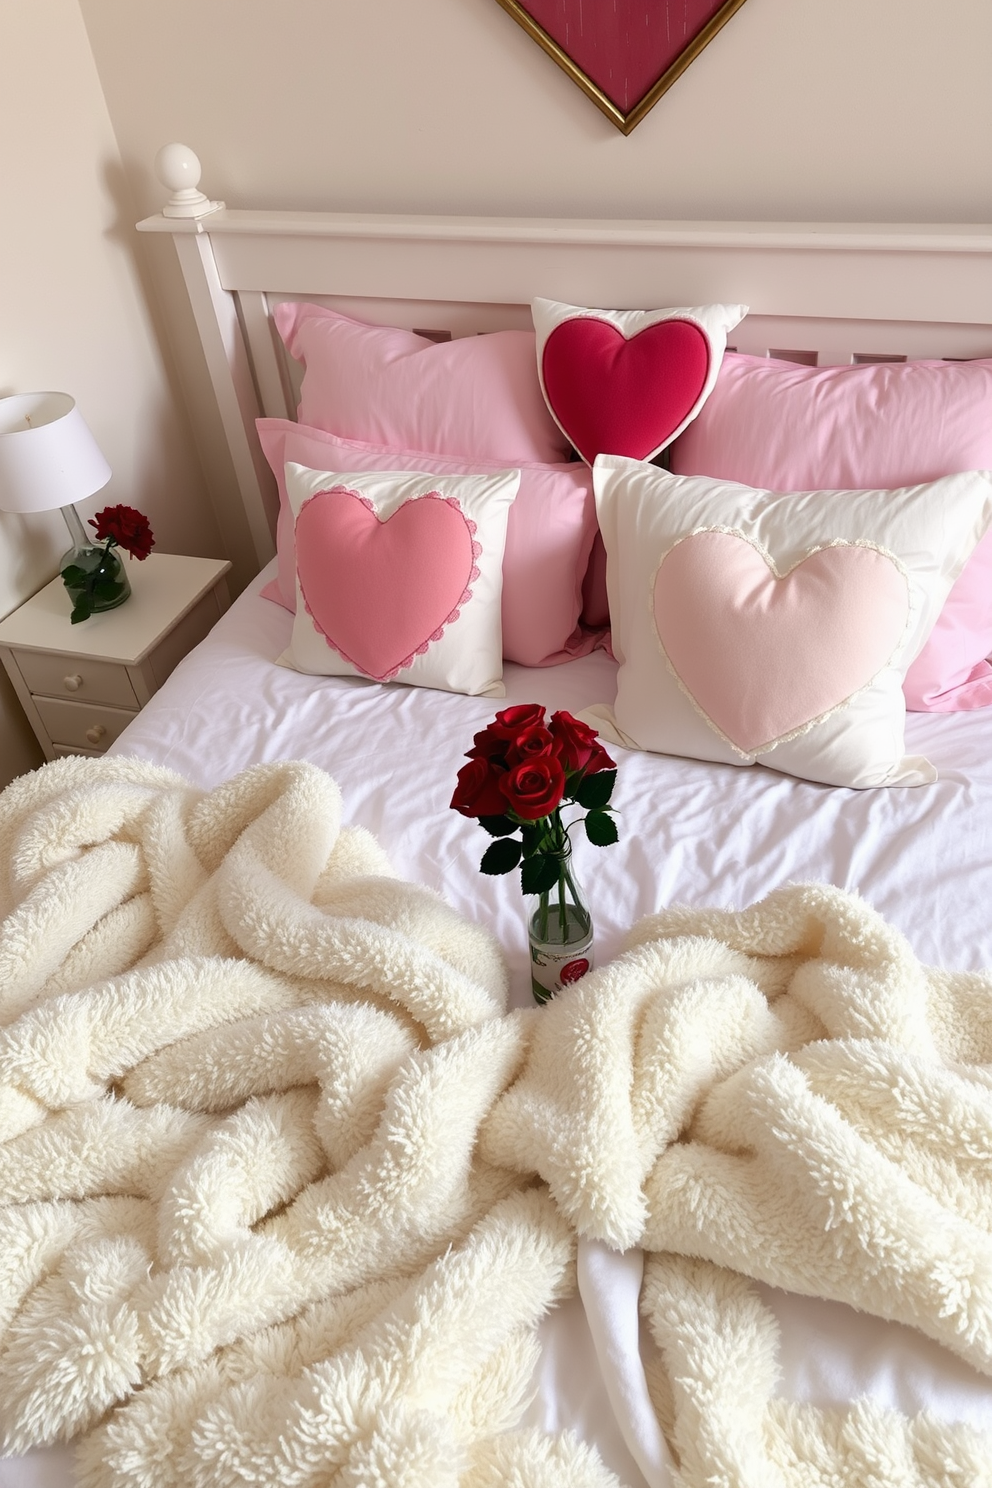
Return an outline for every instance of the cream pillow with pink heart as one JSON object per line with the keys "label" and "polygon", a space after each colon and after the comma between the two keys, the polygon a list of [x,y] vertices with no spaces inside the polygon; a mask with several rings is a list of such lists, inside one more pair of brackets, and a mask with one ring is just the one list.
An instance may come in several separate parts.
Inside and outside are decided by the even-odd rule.
{"label": "cream pillow with pink heart", "polygon": [[540,298],[532,302],[540,383],[548,408],[564,435],[590,466],[600,452],[647,460],[654,458],[695,418],[714,387],[726,346],[727,333],[746,315],[748,306],[737,304],[639,311],[590,309]]}
{"label": "cream pillow with pink heart", "polygon": [[615,707],[593,710],[616,742],[647,750],[739,765],[761,762],[793,776],[837,786],[919,785],[937,778],[929,760],[904,756],[904,675],[928,637],[954,581],[992,521],[992,475],[982,470],[896,490],[775,493],[702,476],[676,476],[639,462],[603,455],[593,468],[598,517],[605,541],[613,649],[620,665]]}
{"label": "cream pillow with pink heart", "polygon": [[508,514],[519,484],[518,470],[479,476],[319,471],[290,462],[285,466],[286,488],[295,523],[297,605],[290,647],[278,660],[298,670],[315,674],[363,677],[380,682],[394,681],[473,695],[503,695],[501,622],[502,563]]}

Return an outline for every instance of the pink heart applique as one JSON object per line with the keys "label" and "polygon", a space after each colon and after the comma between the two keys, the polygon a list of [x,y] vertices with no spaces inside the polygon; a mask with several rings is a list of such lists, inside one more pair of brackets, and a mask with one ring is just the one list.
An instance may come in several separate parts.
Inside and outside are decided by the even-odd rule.
{"label": "pink heart applique", "polygon": [[800,732],[845,703],[887,665],[905,634],[909,601],[907,581],[892,557],[873,547],[839,543],[815,551],[779,577],[762,551],[740,534],[702,530],[689,535],[667,552],[655,576],[653,606],[658,636],[675,673],[705,719],[744,755],[760,754]]}
{"label": "pink heart applique", "polygon": [[470,584],[479,574],[475,561],[481,549],[472,537],[477,525],[465,517],[457,501],[434,492],[407,501],[383,522],[366,499],[342,486],[316,493],[303,504],[296,522],[297,568],[306,609],[329,644],[359,670],[378,680],[385,680],[426,652],[471,596]]}
{"label": "pink heart applique", "polygon": [[710,346],[705,334],[694,322],[672,318],[646,327],[628,339],[610,322],[591,316],[578,316],[559,323],[548,335],[542,354],[542,376],[549,405],[566,435],[588,464],[601,452],[639,459],[650,458],[682,424],[703,393],[710,366]]}

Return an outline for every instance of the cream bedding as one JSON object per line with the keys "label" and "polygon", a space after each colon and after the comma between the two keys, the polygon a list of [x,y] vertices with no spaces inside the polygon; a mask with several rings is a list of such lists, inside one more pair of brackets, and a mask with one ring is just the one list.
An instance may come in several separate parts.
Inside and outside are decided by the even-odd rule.
{"label": "cream bedding", "polygon": [[[800,785],[770,774],[622,754],[616,802],[621,807],[621,845],[601,853],[581,852],[599,935],[599,959],[615,954],[630,923],[673,902],[743,906],[791,879],[818,879],[861,890],[867,901],[907,933],[920,960],[953,967],[992,965],[992,943],[985,911],[991,891],[992,720],[980,716],[910,719],[911,743],[935,757],[943,779],[926,791],[853,793]],[[205,789],[256,762],[303,755],[328,769],[342,787],[345,820],[374,830],[401,876],[441,889],[458,910],[493,927],[511,965],[510,1002],[527,1005],[520,892],[512,880],[484,880],[476,869],[481,833],[446,808],[460,753],[493,710],[490,703],[398,688],[389,695],[360,683],[319,682],[273,667],[289,618],[268,603],[246,595],[206,646],[193,653],[114,750],[175,768]],[[776,1396],[828,1408],[864,1392],[911,1415],[925,1406],[946,1419],[992,1426],[992,1391],[984,1375],[900,1323],[876,1323],[836,1302],[807,1301],[766,1282],[719,1301],[768,1339],[772,1314],[778,1323],[783,1374]],[[581,1302],[572,1296],[541,1327],[542,1354],[534,1369],[540,1392],[524,1421],[550,1431],[572,1423],[631,1488],[655,1480],[628,1417],[625,1444],[592,1350]],[[574,709],[609,698],[613,667],[603,655],[533,675],[512,668],[507,683],[510,700],[542,700]],[[587,1264],[584,1295],[602,1358],[624,1332],[628,1342],[605,1368],[616,1401],[615,1365],[630,1364],[631,1306],[615,1274],[596,1280]],[[0,1463],[0,1483],[28,1483],[36,1470],[62,1470],[64,1459],[35,1454],[15,1466]],[[647,1335],[640,1348],[657,1395],[658,1352]],[[700,1317],[707,1315],[707,1277],[690,1277]],[[653,1297],[672,1296],[673,1282],[649,1267]],[[620,1390],[619,1411],[629,1413],[631,1392]]]}

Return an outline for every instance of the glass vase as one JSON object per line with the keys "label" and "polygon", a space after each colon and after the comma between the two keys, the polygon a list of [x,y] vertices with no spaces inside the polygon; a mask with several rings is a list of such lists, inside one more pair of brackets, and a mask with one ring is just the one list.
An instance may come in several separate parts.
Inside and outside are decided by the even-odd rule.
{"label": "glass vase", "polygon": [[120,556],[111,545],[95,545],[89,539],[72,505],[63,508],[63,515],[74,544],[61,560],[60,569],[64,585],[72,603],[71,623],[88,619],[91,614],[115,608],[126,601],[131,592],[129,580]]}
{"label": "glass vase", "polygon": [[564,849],[553,854],[558,867],[557,881],[552,888],[536,896],[536,907],[529,915],[528,922],[533,998],[541,1006],[564,987],[574,983],[594,965],[592,921],[575,876],[571,861],[571,848],[568,844]]}

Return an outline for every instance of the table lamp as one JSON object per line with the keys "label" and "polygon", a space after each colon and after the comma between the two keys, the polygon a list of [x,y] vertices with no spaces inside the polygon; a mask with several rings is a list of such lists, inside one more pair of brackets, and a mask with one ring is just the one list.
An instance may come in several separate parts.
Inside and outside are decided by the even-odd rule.
{"label": "table lamp", "polygon": [[[115,572],[107,573],[107,551],[89,539],[73,503],[91,496],[104,487],[111,478],[111,470],[72,397],[60,392],[36,392],[0,398],[0,511],[24,514],[61,509],[73,544],[60,563],[60,570],[75,611],[78,593],[85,589],[90,593],[86,611],[111,608],[124,601],[131,592],[127,577],[115,555],[110,554]],[[102,602],[93,602],[94,589],[103,593]]]}

